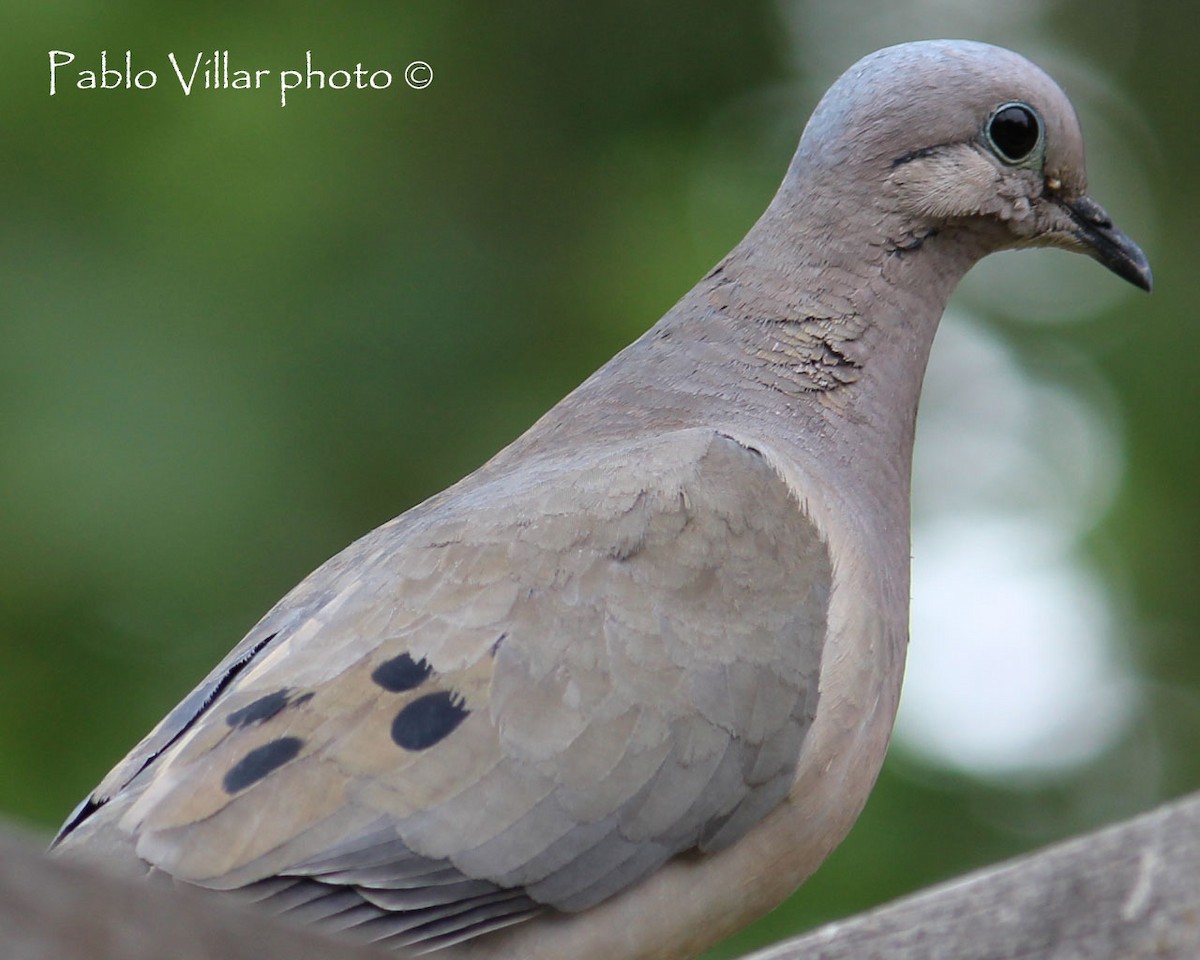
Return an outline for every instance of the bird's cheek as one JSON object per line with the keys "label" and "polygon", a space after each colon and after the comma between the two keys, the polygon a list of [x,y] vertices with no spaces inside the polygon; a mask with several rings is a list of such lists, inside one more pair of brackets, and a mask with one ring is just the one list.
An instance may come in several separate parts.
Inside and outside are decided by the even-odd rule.
{"label": "bird's cheek", "polygon": [[1025,175],[1013,175],[1004,178],[994,187],[991,200],[982,211],[1003,223],[1018,241],[1032,237],[1040,231],[1041,212],[1037,207],[1041,206],[1035,198],[1035,185]]}
{"label": "bird's cheek", "polygon": [[1047,198],[1040,198],[1032,203],[1031,229],[1023,237],[1024,245],[1078,249],[1080,245],[1072,227],[1072,223],[1059,204]]}

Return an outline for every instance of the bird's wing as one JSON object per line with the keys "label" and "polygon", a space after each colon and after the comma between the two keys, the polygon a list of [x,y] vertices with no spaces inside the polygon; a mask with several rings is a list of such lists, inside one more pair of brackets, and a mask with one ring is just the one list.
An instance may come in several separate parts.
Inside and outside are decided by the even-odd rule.
{"label": "bird's wing", "polygon": [[815,709],[831,572],[827,547],[792,490],[759,452],[713,430],[691,429],[560,457],[531,458],[474,484],[469,481],[366,536],[314,573],[278,605],[200,688],[112,773],[91,802],[134,789],[121,818],[139,857],[178,878],[213,888],[248,887],[283,908],[382,938],[448,943],[549,908],[581,910],[638,881],[680,851],[713,850],[736,840],[784,797]]}

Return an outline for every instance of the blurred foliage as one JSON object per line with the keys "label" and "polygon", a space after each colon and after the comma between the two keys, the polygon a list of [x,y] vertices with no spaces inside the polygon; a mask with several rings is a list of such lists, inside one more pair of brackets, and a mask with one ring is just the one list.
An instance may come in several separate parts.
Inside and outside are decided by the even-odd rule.
{"label": "blurred foliage", "polygon": [[[653,1],[576,5],[409,2],[338,8],[314,4],[6,5],[0,74],[7,133],[0,141],[0,487],[6,507],[0,513],[0,810],[49,829],[287,588],[343,544],[473,469],[654,319],[739,238],[769,199],[816,95],[830,80],[791,55],[776,4]],[[1113,815],[1104,792],[1127,777],[1145,778],[1144,805],[1200,784],[1196,570],[1200,570],[1200,328],[1194,319],[1197,125],[1196,20],[1182,4],[1145,0],[1116,37],[1092,6],[1077,0],[1051,8],[1041,26],[1078,59],[1101,69],[1121,50],[1111,80],[1126,92],[1129,155],[1151,170],[1156,293],[1062,330],[993,319],[1034,366],[1065,336],[1104,373],[1123,415],[1127,460],[1120,497],[1090,545],[1131,606],[1129,647],[1149,692],[1136,737],[1090,767],[1033,790],[980,783],[894,755],[857,829],[821,872],[785,907],[736,941],[738,950],[1044,843]],[[262,91],[198,90],[184,98],[166,59],[229,49],[232,69],[272,69]],[[302,66],[306,49],[320,68],[390,69],[396,80],[387,91],[296,91],[281,109],[276,74]],[[69,78],[127,50],[160,77],[151,91],[76,91]],[[48,50],[76,53],[58,96],[48,97]],[[435,82],[420,92],[403,86],[403,65],[418,58],[434,65]],[[1022,37],[978,35],[1020,47]]]}

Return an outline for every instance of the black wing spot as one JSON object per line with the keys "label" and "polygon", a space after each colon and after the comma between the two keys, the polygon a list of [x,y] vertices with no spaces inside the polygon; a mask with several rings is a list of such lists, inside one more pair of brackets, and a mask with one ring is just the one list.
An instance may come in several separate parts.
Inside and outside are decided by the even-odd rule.
{"label": "black wing spot", "polygon": [[228,725],[232,727],[246,727],[254,723],[261,722],[271,718],[277,714],[289,704],[288,697],[289,689],[285,687],[270,694],[265,695],[245,706],[228,714],[225,719]]}
{"label": "black wing spot", "polygon": [[[194,725],[196,721],[234,680],[250,661],[256,657],[278,634],[272,633],[258,641],[237,660],[231,664],[226,673],[194,690],[168,714],[162,723],[165,739],[149,752],[137,770],[121,784],[120,789],[135,779],[163,753],[172,747],[179,738]],[[109,801],[110,797],[96,798],[93,794],[78,806],[56,836],[52,845],[56,845],[93,813]]]}
{"label": "black wing spot", "polygon": [[399,711],[392,724],[391,735],[397,745],[409,751],[424,750],[436,744],[453,732],[469,714],[462,701],[456,701],[451,693],[446,690],[425,695],[409,703]]}
{"label": "black wing spot", "polygon": [[402,692],[414,689],[422,684],[432,672],[432,667],[424,658],[415,662],[408,652],[381,663],[371,674],[371,680],[388,692]]}
{"label": "black wing spot", "polygon": [[292,736],[279,738],[254,749],[248,753],[226,773],[222,785],[227,793],[234,794],[254,784],[296,757],[303,745],[303,739]]}

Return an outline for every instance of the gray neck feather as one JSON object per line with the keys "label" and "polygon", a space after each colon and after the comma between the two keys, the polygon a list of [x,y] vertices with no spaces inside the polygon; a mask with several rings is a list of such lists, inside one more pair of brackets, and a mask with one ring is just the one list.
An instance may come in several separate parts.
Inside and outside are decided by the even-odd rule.
{"label": "gray neck feather", "polygon": [[[527,441],[556,445],[570,437],[628,436],[630,429],[728,423],[787,446],[815,472],[850,462],[867,471],[864,483],[883,483],[906,498],[917,399],[931,343],[948,296],[967,269],[986,251],[981,241],[958,231],[924,236],[894,215],[890,217],[845,192],[821,190],[820,178],[810,178],[811,191],[797,190],[792,177],[744,240],[647,333],[607,364],[539,423]],[[838,429],[841,421],[854,422],[854,430]],[[854,210],[869,215],[848,223]],[[820,198],[841,196],[844,206]],[[828,481],[845,484],[846,477],[827,477]]]}

